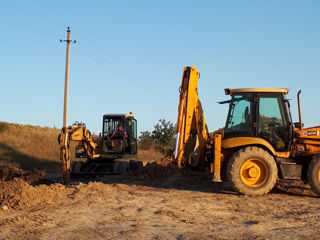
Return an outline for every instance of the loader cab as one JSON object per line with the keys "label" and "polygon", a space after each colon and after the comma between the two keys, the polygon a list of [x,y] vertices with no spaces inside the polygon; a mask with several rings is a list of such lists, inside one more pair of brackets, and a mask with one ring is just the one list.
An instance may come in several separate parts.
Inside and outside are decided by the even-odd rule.
{"label": "loader cab", "polygon": [[285,152],[289,150],[293,136],[293,126],[290,113],[288,100],[285,97],[289,89],[225,89],[226,95],[230,95],[231,99],[229,103],[229,110],[224,131],[224,138],[245,137],[257,137],[267,140],[274,148],[277,152]]}
{"label": "loader cab", "polygon": [[102,136],[103,154],[111,154],[119,156],[124,155],[133,155],[137,154],[137,122],[132,113],[128,114],[109,114],[103,116],[103,131]]}

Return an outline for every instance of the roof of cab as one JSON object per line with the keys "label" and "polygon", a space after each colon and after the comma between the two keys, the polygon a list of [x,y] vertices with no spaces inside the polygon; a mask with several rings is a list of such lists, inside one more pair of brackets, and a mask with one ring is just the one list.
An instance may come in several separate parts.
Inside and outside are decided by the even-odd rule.
{"label": "roof of cab", "polygon": [[225,91],[225,95],[232,95],[234,93],[253,93],[257,92],[276,93],[281,93],[288,94],[289,90],[289,88],[240,88],[234,89],[230,88],[226,88]]}
{"label": "roof of cab", "polygon": [[127,118],[134,118],[134,116],[132,112],[128,113],[130,114],[107,114],[103,115],[103,118],[124,118],[122,117]]}

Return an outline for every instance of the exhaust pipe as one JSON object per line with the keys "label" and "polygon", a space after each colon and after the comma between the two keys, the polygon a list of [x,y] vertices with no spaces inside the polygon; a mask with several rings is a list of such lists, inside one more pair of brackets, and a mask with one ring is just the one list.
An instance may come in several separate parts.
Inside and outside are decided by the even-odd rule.
{"label": "exhaust pipe", "polygon": [[299,127],[301,131],[302,129],[303,126],[302,125],[301,110],[301,103],[300,101],[301,89],[300,89],[297,94],[298,107],[299,119]]}

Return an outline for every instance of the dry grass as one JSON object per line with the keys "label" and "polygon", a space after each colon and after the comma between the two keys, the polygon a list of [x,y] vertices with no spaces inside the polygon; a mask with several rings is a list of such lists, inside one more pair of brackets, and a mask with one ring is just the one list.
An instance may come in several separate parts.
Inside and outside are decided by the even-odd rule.
{"label": "dry grass", "polygon": [[[0,122],[0,164],[11,165],[18,165],[23,169],[29,170],[36,169],[46,170],[47,172],[56,173],[60,172],[60,151],[58,143],[58,136],[61,130],[53,128],[35,126],[15,124],[12,123]],[[145,164],[161,159],[164,155],[152,148],[152,147],[148,150],[142,150],[138,145],[138,159]],[[74,149],[72,146],[71,151],[71,157],[73,160],[74,153]]]}
{"label": "dry grass", "polygon": [[3,164],[17,164],[24,169],[45,169],[49,172],[55,172],[60,171],[59,148],[57,138],[60,131],[59,129],[54,129],[46,127],[41,127],[0,122],[0,162]]}

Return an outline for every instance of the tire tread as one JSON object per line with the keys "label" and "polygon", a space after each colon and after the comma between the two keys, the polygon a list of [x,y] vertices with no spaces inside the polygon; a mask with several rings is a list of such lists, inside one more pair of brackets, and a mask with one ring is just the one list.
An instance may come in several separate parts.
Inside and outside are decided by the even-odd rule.
{"label": "tire tread", "polygon": [[[227,166],[227,175],[233,189],[238,192],[245,195],[252,196],[261,196],[270,192],[274,187],[276,183],[278,173],[278,169],[276,163],[274,159],[268,152],[261,148],[253,146],[242,148],[233,154],[233,156],[231,157]],[[240,173],[240,169],[243,163],[247,159],[251,158],[256,157],[264,160],[268,167],[269,167],[268,171],[272,176],[267,179],[266,183],[261,186],[256,188],[250,187],[244,184],[241,179]]]}

